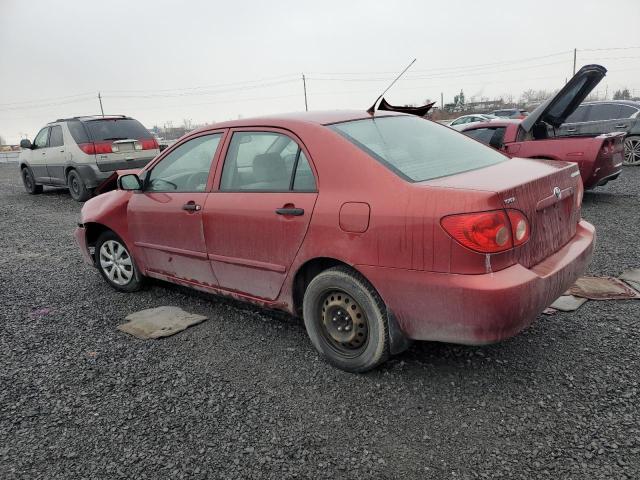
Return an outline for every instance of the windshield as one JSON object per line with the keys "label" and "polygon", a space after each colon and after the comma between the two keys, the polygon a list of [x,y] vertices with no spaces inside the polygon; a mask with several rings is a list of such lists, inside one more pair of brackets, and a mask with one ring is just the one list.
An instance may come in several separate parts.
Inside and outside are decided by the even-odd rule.
{"label": "windshield", "polygon": [[150,133],[139,121],[132,119],[101,119],[88,121],[84,123],[88,131],[89,135],[94,142],[106,141],[111,140],[138,139],[153,138]]}
{"label": "windshield", "polygon": [[454,130],[421,118],[409,116],[393,116],[351,121],[328,126],[342,135],[354,144],[406,180],[417,182],[460,173],[489,166],[507,160],[504,155]]}

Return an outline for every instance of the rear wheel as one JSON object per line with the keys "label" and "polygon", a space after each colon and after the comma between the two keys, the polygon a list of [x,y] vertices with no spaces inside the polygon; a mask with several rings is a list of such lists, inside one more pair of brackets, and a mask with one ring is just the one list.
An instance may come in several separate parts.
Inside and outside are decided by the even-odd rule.
{"label": "rear wheel", "polygon": [[385,305],[373,287],[360,274],[344,267],[334,267],[319,274],[310,283],[305,292],[303,304],[303,313],[305,325],[309,336],[316,349],[334,366],[349,372],[364,372],[372,369],[389,359],[389,340],[388,325]]}
{"label": "rear wheel", "polygon": [[140,274],[130,253],[124,242],[112,231],[106,231],[100,235],[96,243],[95,252],[95,260],[97,268],[105,279],[114,289],[125,292],[131,292],[141,289],[143,278]]}
{"label": "rear wheel", "polygon": [[23,167],[21,170],[21,175],[25,189],[29,194],[38,194],[42,193],[43,189],[43,185],[36,184],[35,179],[31,170],[27,167]]}
{"label": "rear wheel", "polygon": [[624,148],[624,165],[640,165],[640,136],[630,136],[625,139]]}
{"label": "rear wheel", "polygon": [[76,201],[81,202],[88,200],[91,196],[91,192],[86,188],[85,184],[80,175],[76,170],[70,170],[67,176],[67,183],[71,197]]}

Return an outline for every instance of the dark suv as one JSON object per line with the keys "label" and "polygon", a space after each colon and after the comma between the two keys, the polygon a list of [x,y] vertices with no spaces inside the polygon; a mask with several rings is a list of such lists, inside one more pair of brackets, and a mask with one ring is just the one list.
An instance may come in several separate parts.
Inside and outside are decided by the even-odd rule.
{"label": "dark suv", "polygon": [[628,165],[640,165],[640,102],[625,100],[607,101],[587,102],[580,105],[573,114],[568,117],[566,121],[559,129],[559,134],[564,136],[575,135],[595,135],[620,131],[626,133],[624,163]]}
{"label": "dark suv", "polygon": [[31,194],[41,193],[43,185],[60,186],[68,187],[72,198],[77,201],[85,201],[91,196],[92,190],[118,169],[142,168],[159,153],[158,143],[150,132],[138,121],[130,117],[119,115],[109,116],[90,116],[59,119],[48,124],[39,131],[32,144],[29,140],[22,140],[19,164],[25,188]]}

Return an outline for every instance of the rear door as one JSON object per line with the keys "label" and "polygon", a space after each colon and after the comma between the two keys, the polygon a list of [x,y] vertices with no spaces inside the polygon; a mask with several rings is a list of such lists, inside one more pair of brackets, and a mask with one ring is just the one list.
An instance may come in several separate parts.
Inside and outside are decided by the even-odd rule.
{"label": "rear door", "polygon": [[207,257],[202,218],[202,210],[212,183],[212,173],[215,169],[214,160],[224,132],[214,132],[190,138],[175,147],[147,172],[143,191],[133,194],[128,204],[128,224],[136,247],[143,253],[145,265],[149,271],[162,275],[180,279],[190,283],[212,286],[217,283]]}
{"label": "rear door", "polygon": [[216,175],[219,188],[208,196],[204,211],[204,227],[208,254],[220,287],[271,301],[277,297],[289,269],[305,237],[317,197],[316,180],[308,153],[300,141],[288,132],[272,129],[235,129],[228,143],[223,166]]}

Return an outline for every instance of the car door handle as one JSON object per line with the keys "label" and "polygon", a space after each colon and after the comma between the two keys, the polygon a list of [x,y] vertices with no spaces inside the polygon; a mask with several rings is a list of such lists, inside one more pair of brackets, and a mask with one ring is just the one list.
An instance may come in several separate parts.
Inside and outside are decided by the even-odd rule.
{"label": "car door handle", "polygon": [[576,130],[576,128],[568,128],[567,127],[566,132],[575,132]]}
{"label": "car door handle", "polygon": [[304,215],[304,209],[300,208],[279,208],[275,210],[275,212],[280,215],[295,216],[300,216]]}
{"label": "car door handle", "polygon": [[192,212],[199,211],[201,210],[201,206],[192,201],[187,203],[182,206],[182,209],[186,211],[190,211]]}
{"label": "car door handle", "polygon": [[625,128],[628,126],[624,124],[617,124],[619,125],[615,125],[614,128]]}

